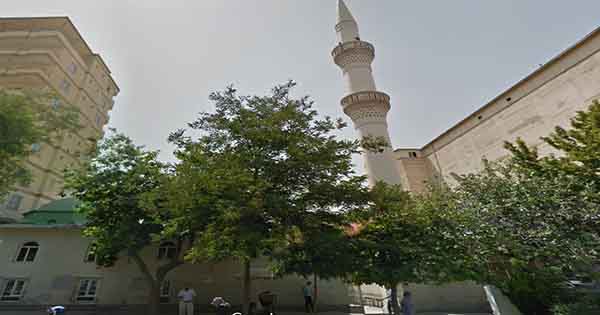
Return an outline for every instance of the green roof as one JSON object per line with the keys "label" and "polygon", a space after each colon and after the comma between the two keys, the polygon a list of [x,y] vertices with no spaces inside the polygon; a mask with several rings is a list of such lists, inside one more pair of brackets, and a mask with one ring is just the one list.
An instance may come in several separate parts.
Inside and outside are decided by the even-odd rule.
{"label": "green roof", "polygon": [[77,212],[76,209],[81,202],[74,198],[64,198],[49,203],[36,209],[34,209],[24,213],[23,218],[19,223],[33,225],[82,225],[86,223],[85,216]]}

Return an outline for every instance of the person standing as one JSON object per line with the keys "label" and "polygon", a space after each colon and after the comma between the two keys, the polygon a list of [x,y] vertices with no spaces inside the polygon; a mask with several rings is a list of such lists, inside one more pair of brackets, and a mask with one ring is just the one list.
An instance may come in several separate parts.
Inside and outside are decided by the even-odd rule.
{"label": "person standing", "polygon": [[305,303],[305,307],[306,313],[310,313],[314,312],[314,294],[312,286],[311,287],[312,284],[309,280],[303,288],[303,294]]}
{"label": "person standing", "polygon": [[196,294],[194,290],[189,288],[190,287],[186,287],[178,293],[179,303],[179,315],[194,315],[194,299],[196,295]]}
{"label": "person standing", "polygon": [[411,296],[411,293],[407,291],[403,294],[403,298],[401,304],[401,311],[403,315],[415,315],[414,312],[414,307]]}
{"label": "person standing", "polygon": [[64,315],[66,314],[66,310],[64,306],[55,306],[48,308],[48,310],[47,311],[49,315]]}

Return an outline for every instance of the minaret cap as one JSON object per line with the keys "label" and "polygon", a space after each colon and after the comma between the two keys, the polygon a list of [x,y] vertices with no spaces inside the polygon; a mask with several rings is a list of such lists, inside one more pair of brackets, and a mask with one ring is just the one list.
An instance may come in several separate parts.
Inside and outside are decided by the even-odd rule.
{"label": "minaret cap", "polygon": [[337,22],[338,24],[344,21],[350,21],[356,23],[356,21],[352,15],[350,11],[343,0],[338,0],[338,12]]}
{"label": "minaret cap", "polygon": [[336,30],[338,37],[338,42],[343,43],[358,40],[360,37],[357,23],[350,11],[346,5],[343,0],[338,0],[338,13],[337,19]]}

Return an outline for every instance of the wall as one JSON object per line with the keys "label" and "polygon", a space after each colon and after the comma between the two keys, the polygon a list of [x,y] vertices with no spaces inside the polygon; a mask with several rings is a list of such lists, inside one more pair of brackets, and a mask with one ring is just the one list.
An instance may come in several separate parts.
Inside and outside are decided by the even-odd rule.
{"label": "wall", "polygon": [[[54,146],[42,145],[42,150],[32,155],[29,162],[34,173],[34,184],[17,188],[15,193],[23,197],[18,212],[22,212],[42,205],[56,198],[62,189],[63,168],[78,164],[80,153],[91,147],[90,139],[100,139],[104,135],[102,130],[109,120],[109,112],[113,106],[113,97],[117,95],[119,90],[112,78],[109,70],[99,56],[90,50],[68,18],[57,17],[53,18],[0,18],[0,88],[13,89],[42,89],[55,92],[62,106],[68,104],[77,107],[80,111],[80,123],[83,127],[75,133],[67,135],[63,141],[57,141]],[[4,217],[16,215],[13,210],[7,208],[5,203],[0,200],[0,220]]]}
{"label": "wall", "polygon": [[[76,304],[74,297],[79,278],[100,278],[97,303],[104,305],[133,304],[143,304],[147,302],[148,287],[134,262],[127,258],[121,258],[113,268],[99,268],[93,263],[84,263],[84,257],[90,242],[81,236],[80,230],[60,228],[8,228],[0,226],[0,290],[4,289],[6,278],[24,278],[29,280],[23,301],[17,302],[0,302],[0,308],[17,305],[66,304]],[[185,286],[193,287],[198,295],[197,303],[208,304],[214,296],[222,296],[233,304],[241,304],[241,265],[233,261],[216,264],[186,264],[174,270],[167,278],[172,281],[172,301],[179,290]],[[279,305],[297,307],[303,306],[302,287],[306,280],[298,277],[287,277],[283,279],[266,279],[270,274],[265,267],[265,261],[253,262],[253,274],[265,276],[252,282],[252,296],[256,297],[259,292],[269,290],[279,295]],[[331,307],[340,307],[359,302],[358,293],[351,287],[338,281],[319,281],[319,303]],[[34,262],[26,263],[13,261],[20,245],[28,241],[37,241],[40,245],[40,250]],[[143,252],[143,257],[148,261],[151,269],[155,268],[159,262],[156,258],[156,248],[149,248]]]}
{"label": "wall", "polygon": [[[592,101],[600,97],[600,34],[597,30],[582,42],[518,84],[504,93],[487,105],[424,147],[421,151],[444,176],[451,181],[450,173],[464,174],[481,170],[481,158],[496,160],[508,154],[503,148],[504,141],[514,141],[518,136],[533,146],[541,144],[540,137],[548,135],[556,125],[565,127],[569,126],[569,119],[574,116],[576,111],[586,109]],[[552,150],[544,144],[539,147],[541,154],[549,154]]]}

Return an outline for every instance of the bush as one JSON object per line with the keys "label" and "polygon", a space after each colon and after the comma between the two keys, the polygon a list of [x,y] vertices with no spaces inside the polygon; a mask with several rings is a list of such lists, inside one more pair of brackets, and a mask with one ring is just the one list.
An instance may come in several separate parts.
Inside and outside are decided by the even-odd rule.
{"label": "bush", "polygon": [[552,310],[553,315],[596,315],[600,314],[600,295],[589,295],[582,298],[576,302],[569,304],[559,304],[554,306]]}

